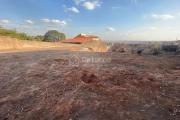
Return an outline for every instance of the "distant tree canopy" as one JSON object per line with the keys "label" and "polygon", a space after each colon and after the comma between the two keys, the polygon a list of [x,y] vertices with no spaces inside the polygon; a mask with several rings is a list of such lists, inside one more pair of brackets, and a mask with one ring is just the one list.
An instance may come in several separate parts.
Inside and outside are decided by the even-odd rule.
{"label": "distant tree canopy", "polygon": [[40,35],[37,36],[33,39],[37,41],[42,41],[44,38],[44,36]]}
{"label": "distant tree canopy", "polygon": [[66,39],[66,37],[64,33],[60,33],[56,30],[51,30],[47,32],[46,33],[44,37],[43,41],[48,42],[58,42]]}
{"label": "distant tree canopy", "polygon": [[25,33],[19,33],[15,30],[17,29],[10,30],[1,28],[0,31],[0,35],[5,36],[9,36],[13,38],[16,38],[22,40],[33,40],[32,36],[29,36]]}
{"label": "distant tree canopy", "polygon": [[6,29],[3,29],[1,26],[0,31],[0,35],[5,36],[9,36],[13,38],[16,38],[22,40],[33,40],[33,37],[31,36],[29,36],[25,33],[19,33],[15,30],[17,29],[10,30]]}
{"label": "distant tree canopy", "polygon": [[20,38],[18,39],[23,40],[33,40],[33,37],[31,36],[29,36],[25,33],[19,33]]}

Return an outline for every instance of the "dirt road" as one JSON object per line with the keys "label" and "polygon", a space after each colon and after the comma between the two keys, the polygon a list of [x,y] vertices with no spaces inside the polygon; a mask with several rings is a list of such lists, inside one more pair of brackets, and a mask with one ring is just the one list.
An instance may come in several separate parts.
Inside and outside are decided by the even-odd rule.
{"label": "dirt road", "polygon": [[0,54],[0,119],[5,120],[76,120],[114,120],[127,119],[136,120],[140,119],[145,120],[178,120],[180,116],[180,57],[172,55],[162,56],[143,55],[139,56],[131,54],[109,53],[97,53],[75,52],[56,50],[45,50],[43,51],[33,51],[25,52],[3,53]]}

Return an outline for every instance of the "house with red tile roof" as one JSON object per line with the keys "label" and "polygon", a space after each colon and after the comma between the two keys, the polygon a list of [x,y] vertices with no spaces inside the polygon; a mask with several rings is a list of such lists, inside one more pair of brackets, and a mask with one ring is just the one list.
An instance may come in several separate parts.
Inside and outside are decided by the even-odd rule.
{"label": "house with red tile roof", "polygon": [[81,33],[82,34],[80,34],[74,38],[73,39],[69,39],[62,41],[62,43],[66,43],[77,44],[83,44],[81,43],[92,40],[102,41],[98,38],[100,37],[98,36],[89,35]]}

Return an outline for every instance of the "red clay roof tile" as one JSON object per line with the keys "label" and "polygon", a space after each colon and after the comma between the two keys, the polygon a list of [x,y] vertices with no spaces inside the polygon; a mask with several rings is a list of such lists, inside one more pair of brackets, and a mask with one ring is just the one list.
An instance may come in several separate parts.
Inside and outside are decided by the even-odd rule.
{"label": "red clay roof tile", "polygon": [[98,38],[95,36],[78,36],[72,39],[68,39],[61,42],[65,43],[80,43],[91,40],[94,38]]}

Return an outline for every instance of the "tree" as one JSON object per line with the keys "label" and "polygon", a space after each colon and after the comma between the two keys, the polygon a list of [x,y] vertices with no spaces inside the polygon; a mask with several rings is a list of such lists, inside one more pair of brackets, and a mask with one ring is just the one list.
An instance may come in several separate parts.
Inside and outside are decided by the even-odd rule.
{"label": "tree", "polygon": [[47,32],[46,33],[44,37],[43,41],[50,42],[58,42],[66,39],[66,37],[64,33],[60,33],[56,30],[51,30]]}
{"label": "tree", "polygon": [[45,36],[39,35],[34,38],[36,41],[41,41],[45,38],[43,37]]}
{"label": "tree", "polygon": [[33,37],[29,36],[25,33],[19,33],[20,40],[33,40]]}

